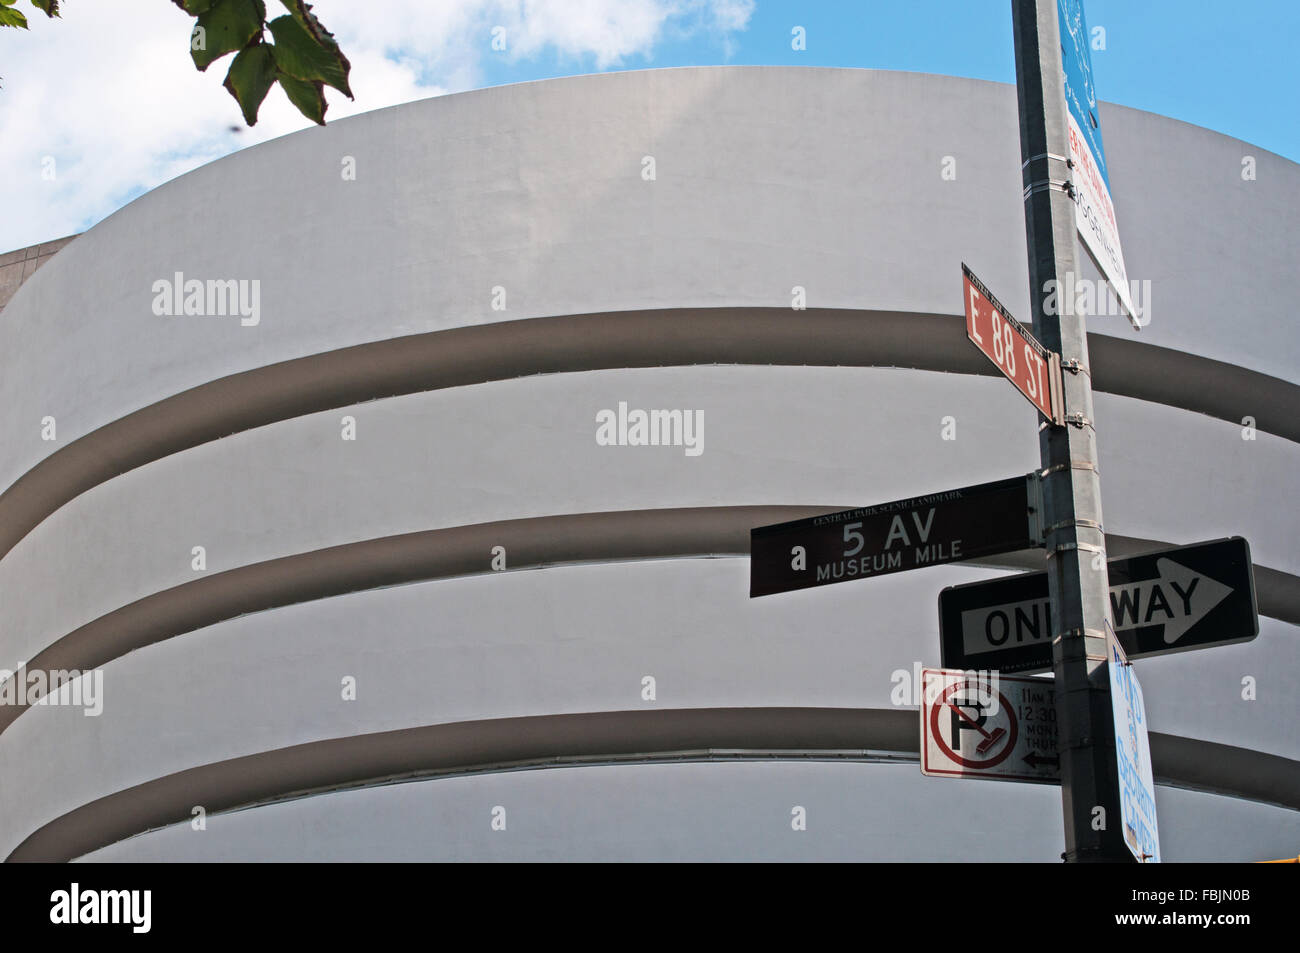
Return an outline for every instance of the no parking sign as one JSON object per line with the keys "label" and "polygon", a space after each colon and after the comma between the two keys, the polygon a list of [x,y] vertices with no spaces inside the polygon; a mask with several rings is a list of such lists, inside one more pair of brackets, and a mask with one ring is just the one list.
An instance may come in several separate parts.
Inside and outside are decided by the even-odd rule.
{"label": "no parking sign", "polygon": [[998,673],[937,669],[922,669],[922,687],[920,760],[922,773],[929,776],[979,778],[1047,783],[1060,783],[1053,682],[1049,679],[1002,675]]}

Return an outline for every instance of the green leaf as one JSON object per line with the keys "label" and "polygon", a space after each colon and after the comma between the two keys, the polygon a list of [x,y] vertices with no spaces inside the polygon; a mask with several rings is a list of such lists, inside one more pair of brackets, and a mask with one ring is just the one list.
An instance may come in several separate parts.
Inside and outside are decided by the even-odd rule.
{"label": "green leaf", "polygon": [[254,126],[257,121],[259,108],[277,78],[274,57],[270,48],[263,44],[257,44],[241,51],[233,61],[223,84],[239,104],[248,126]]}
{"label": "green leaf", "polygon": [[197,15],[208,11],[216,0],[174,0],[175,3],[188,13],[192,15]]}
{"label": "green leaf", "polygon": [[327,108],[323,93],[323,84],[318,81],[313,82],[301,80],[279,71],[277,77],[286,94],[295,107],[305,116],[320,125],[324,125],[324,115]]}
{"label": "green leaf", "polygon": [[60,0],[31,0],[32,4],[46,14],[49,18],[59,17],[61,16],[59,8],[59,4]]}
{"label": "green leaf", "polygon": [[27,19],[22,12],[6,7],[0,7],[0,26],[14,27],[28,29]]}
{"label": "green leaf", "polygon": [[[266,12],[263,0],[213,0],[210,9],[199,15],[192,37],[191,54],[197,68],[203,72],[214,61],[229,53],[242,49],[261,32]],[[202,39],[203,49],[194,49],[200,35]]]}
{"label": "green leaf", "polygon": [[285,15],[269,22],[268,26],[275,40],[274,51],[277,66],[281,72],[299,80],[322,83],[337,89],[352,99],[352,94],[348,83],[349,61],[331,40],[327,46],[317,42],[304,26],[293,16]]}
{"label": "green leaf", "polygon": [[338,47],[333,36],[320,22],[312,12],[312,5],[302,0],[281,0],[282,4],[290,13],[319,44]]}

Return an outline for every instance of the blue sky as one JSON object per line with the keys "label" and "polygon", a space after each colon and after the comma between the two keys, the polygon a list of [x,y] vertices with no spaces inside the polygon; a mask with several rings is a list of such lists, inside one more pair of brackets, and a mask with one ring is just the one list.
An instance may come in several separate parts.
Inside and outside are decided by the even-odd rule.
{"label": "blue sky", "polygon": [[[612,69],[731,64],[862,67],[939,73],[1011,83],[1014,79],[1010,0],[366,0],[316,0],[316,11],[336,34],[352,62],[353,102],[330,90],[328,119],[466,89]],[[0,252],[82,231],[149,189],[229,153],[309,126],[277,89],[267,98],[257,127],[248,130],[221,83],[228,59],[201,75],[186,55],[192,19],[165,0],[66,0],[60,21],[32,16],[30,32],[0,29],[0,177],[12,184],[0,213]],[[1300,35],[1300,0],[1084,0],[1089,26],[1105,28],[1106,49],[1093,52],[1094,73],[1100,98],[1199,124],[1300,162],[1300,111],[1290,49]],[[509,37],[506,52],[492,50],[492,30],[501,25]],[[791,49],[791,29],[805,28],[807,49]]]}
{"label": "blue sky", "polygon": [[[1295,72],[1295,47],[1300,38],[1300,0],[1084,0],[1089,27],[1105,27],[1107,48],[1092,54],[1101,99],[1203,125],[1300,162],[1300,81]],[[622,68],[723,64],[771,64],[892,69],[936,73],[1011,83],[1015,80],[1010,0],[757,0],[747,27],[723,39],[702,31],[678,38],[666,34],[650,55],[628,56]],[[593,59],[549,55],[515,63],[501,57],[484,58],[484,86],[595,71]],[[791,50],[791,27],[797,24],[807,29],[807,50]]]}

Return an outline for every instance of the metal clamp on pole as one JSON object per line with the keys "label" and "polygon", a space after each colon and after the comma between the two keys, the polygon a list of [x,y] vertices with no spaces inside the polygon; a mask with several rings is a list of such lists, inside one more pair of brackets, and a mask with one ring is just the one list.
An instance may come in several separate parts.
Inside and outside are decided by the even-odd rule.
{"label": "metal clamp on pole", "polygon": [[1076,412],[1076,413],[1067,414],[1064,419],[1066,424],[1075,426],[1081,429],[1086,427],[1095,429],[1092,422],[1084,415]]}
{"label": "metal clamp on pole", "polygon": [[1054,465],[1039,472],[1040,477],[1045,478],[1055,473],[1064,471],[1068,469],[1079,470],[1089,470],[1099,474],[1099,469],[1095,464],[1090,461],[1071,460],[1068,464],[1064,463]]}
{"label": "metal clamp on pole", "polygon": [[1102,526],[1099,522],[1092,520],[1081,518],[1076,518],[1059,522],[1046,527],[1046,533],[1051,533],[1059,529],[1073,526],[1077,527],[1080,526],[1095,530],[1100,533],[1104,533]]}
{"label": "metal clamp on pole", "polygon": [[1047,557],[1051,558],[1058,553],[1070,550],[1077,550],[1091,552],[1095,554],[1105,555],[1106,551],[1104,547],[1086,543],[1076,542],[1069,542],[1067,543],[1062,543],[1047,548]]}
{"label": "metal clamp on pole", "polygon": [[[1092,638],[1104,641],[1106,637],[1106,632],[1095,629],[1074,628],[1055,633],[1052,638],[1053,646],[1067,639]],[[1085,657],[1094,661],[1105,661],[1108,657],[1104,648],[1101,654],[1092,653],[1085,651]],[[1085,640],[1085,649],[1087,644]]]}
{"label": "metal clamp on pole", "polygon": [[1026,186],[1022,193],[1024,200],[1028,200],[1033,194],[1051,189],[1055,189],[1073,198],[1077,197],[1075,190],[1070,180],[1037,180]]}
{"label": "metal clamp on pole", "polygon": [[1072,161],[1066,156],[1059,155],[1049,152],[1041,152],[1030,157],[1022,162],[1022,170],[1026,169],[1031,163],[1043,158],[1064,162],[1066,163],[1068,167],[1073,167]]}

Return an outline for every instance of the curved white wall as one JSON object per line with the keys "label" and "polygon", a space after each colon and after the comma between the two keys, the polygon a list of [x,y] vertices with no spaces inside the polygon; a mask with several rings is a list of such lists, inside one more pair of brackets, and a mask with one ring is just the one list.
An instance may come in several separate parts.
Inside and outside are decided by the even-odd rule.
{"label": "curved white wall", "polygon": [[[272,424],[173,455],[85,493],[51,516],[0,563],[0,603],[11,606],[0,645],[12,659],[27,658],[62,635],[137,598],[199,578],[191,566],[191,547],[206,547],[208,573],[333,545],[417,530],[532,516],[637,508],[778,503],[852,506],[1027,472],[1038,464],[1032,409],[1003,380],[885,368],[695,367],[617,370],[527,378],[377,401]],[[1300,466],[1300,446],[1267,434],[1244,442],[1236,425],[1158,405],[1098,395],[1108,532],[1180,543],[1248,532],[1255,561],[1265,566],[1300,574],[1294,540],[1300,532],[1300,511],[1286,507],[1260,520],[1257,501],[1282,496]],[[703,454],[691,458],[679,448],[597,446],[595,414],[623,400],[632,407],[696,408],[704,413]],[[76,599],[28,599],[27,592],[61,587],[76,579]],[[1198,473],[1172,493],[1162,473]],[[357,441],[340,439],[342,417],[356,418]],[[957,440],[943,440],[944,417],[955,417]],[[843,422],[833,429],[808,426],[828,416]]]}
{"label": "curved white wall", "polygon": [[[12,724],[0,743],[0,797],[7,806],[0,845],[11,849],[28,831],[100,795],[198,765],[309,741],[427,724],[523,715],[631,709],[765,706],[890,707],[894,671],[938,663],[935,598],[942,587],[1003,573],[949,566],[775,599],[747,600],[747,560],[738,558],[651,561],[566,568],[449,580],[359,593],[241,617],[128,654],[104,667],[104,715],[94,719],[71,707],[32,710]],[[1284,676],[1295,664],[1293,627],[1265,620],[1260,638],[1246,645],[1139,662],[1153,730],[1236,744],[1295,758],[1294,697]],[[961,810],[1000,810],[999,784],[959,792]],[[1249,704],[1240,700],[1240,679],[1247,673],[1259,681],[1259,699]],[[639,697],[643,675],[655,676],[658,700],[650,707]],[[357,701],[342,701],[339,688],[344,675],[357,679]],[[1195,831],[1168,832],[1186,850],[1196,849]],[[683,790],[684,812],[699,793]],[[53,750],[59,755],[34,761],[31,753]],[[1277,836],[1266,826],[1254,836]]]}
{"label": "curved white wall", "polygon": [[[352,791],[213,818],[203,833],[182,825],[133,838],[87,856],[92,861],[166,861],[181,857],[202,861],[333,861],[344,856],[360,861],[456,861],[470,856],[486,861],[861,861],[864,857],[895,862],[1055,861],[1060,849],[1060,792],[1043,785],[998,785],[997,796],[954,811],[954,791],[921,776],[913,766],[784,763],[601,767],[512,773]],[[1200,827],[1195,846],[1162,837],[1162,854],[1168,862],[1258,860],[1260,842],[1289,846],[1293,839],[1294,812],[1158,786],[1156,796],[1162,832]],[[496,805],[508,808],[509,836],[489,830],[487,819]],[[797,834],[790,831],[790,805],[807,808],[808,830]],[[368,831],[371,842],[360,842],[358,830]]]}
{"label": "curved white wall", "polygon": [[[24,356],[0,381],[6,485],[54,448],[40,440],[38,421],[49,413],[63,421],[63,442],[196,383],[276,361],[406,333],[532,316],[675,306],[789,306],[792,285],[807,287],[809,306],[960,313],[960,283],[952,277],[963,257],[1017,313],[1028,314],[1015,91],[1003,85],[926,75],[850,70],[739,67],[615,73],[488,89],[382,110],[263,144],[206,166],[150,192],[79,238],[22,288],[5,311],[5,352]],[[1294,366],[1262,329],[1289,326],[1287,287],[1300,204],[1293,163],[1176,121],[1111,107],[1104,118],[1131,275],[1153,280],[1156,313],[1141,338],[1294,380]],[[191,277],[261,279],[262,322],[254,329],[222,318],[161,319],[152,313],[153,282],[179,272]],[[1258,180],[1240,181],[1241,153],[1258,155]],[[491,288],[508,289],[507,312],[491,310]],[[958,159],[956,181],[939,177],[946,155]],[[645,154],[656,157],[656,181],[640,177]],[[341,179],[342,158],[357,159],[356,181]],[[1093,330],[1127,335],[1127,324],[1117,318]]]}
{"label": "curved white wall", "polygon": [[[154,190],[77,239],[19,291],[0,320],[0,489],[68,442],[141,407],[221,376],[366,341],[497,320],[648,308],[789,305],[792,285],[807,287],[809,306],[960,314],[958,264],[964,259],[1022,316],[1027,302],[1014,89],[990,83],[871,71],[720,67],[610,74],[478,91],[367,114],[246,150]],[[73,629],[132,601],[193,579],[191,546],[206,546],[209,573],[340,543],[480,521],[603,510],[758,503],[858,505],[1022,473],[1038,465],[1032,410],[1000,379],[888,368],[693,367],[598,371],[525,378],[399,397],[282,421],[180,452],[100,485],[63,506],[0,560],[0,666],[27,659]],[[935,597],[944,585],[997,574],[961,566],[749,602],[743,558],[601,565],[443,581],[336,597],[223,622],[126,655],[105,666],[105,714],[33,708],[0,735],[0,851],[6,853],[38,826],[96,797],[182,769],[304,741],[452,720],[641,707],[640,676],[657,675],[660,707],[795,705],[889,707],[890,672],[938,662]],[[158,832],[97,853],[94,857],[498,857],[474,835],[410,854],[409,829],[431,823],[418,792],[531,790],[552,807],[571,790],[665,790],[702,854],[784,856],[788,821],[748,833],[699,821],[717,797],[800,787],[837,803],[887,772],[892,818],[853,840],[858,855],[927,857],[989,845],[1031,804],[1035,838],[1007,856],[1050,860],[1061,847],[1057,792],[1004,786],[894,779],[915,767],[802,765],[609,768],[574,770],[571,779],[459,779],[313,799],[224,818],[222,846]],[[1130,275],[1153,280],[1153,322],[1138,339],[1293,380],[1300,336],[1290,313],[1288,240],[1300,219],[1300,167],[1227,138],[1153,115],[1110,106],[1103,115]],[[1174,408],[1101,393],[1096,397],[1107,531],[1179,543],[1234,534],[1249,538],[1256,564],[1300,575],[1300,516],[1290,504],[1300,460],[1296,443]],[[1154,729],[1300,757],[1292,679],[1300,659],[1294,626],[1266,619],[1255,643],[1140,663]],[[624,400],[631,406],[703,410],[705,452],[595,445],[595,412]],[[179,270],[189,277],[261,279],[261,324],[242,328],[237,317],[155,317],[151,284]],[[1183,818],[1231,810],[1242,856],[1272,854],[1293,813],[1201,795],[1161,793]],[[954,823],[918,846],[924,803],[953,805],[989,820],[979,829]],[[1161,820],[1169,857],[1229,856],[1197,831]],[[591,814],[590,844],[665,812],[638,807]],[[299,836],[323,810],[363,825],[308,849]],[[563,812],[518,855],[566,857]],[[681,856],[673,838],[645,835],[632,855]],[[1091,331],[1130,337],[1124,320],[1099,318]],[[338,700],[342,675],[359,677],[358,701]],[[1259,179],[1240,181],[1240,155],[1257,155]],[[57,417],[59,441],[40,441],[40,419]],[[357,441],[339,439],[342,415],[357,417]],[[1239,698],[1244,675],[1260,680],[1256,702]],[[492,286],[507,288],[508,311],[490,309]],[[344,155],[357,158],[356,182],[339,177]],[[957,180],[940,178],[943,156],[957,157]],[[957,441],[940,439],[944,416],[957,418]],[[642,180],[642,156],[656,157],[656,180]]]}

